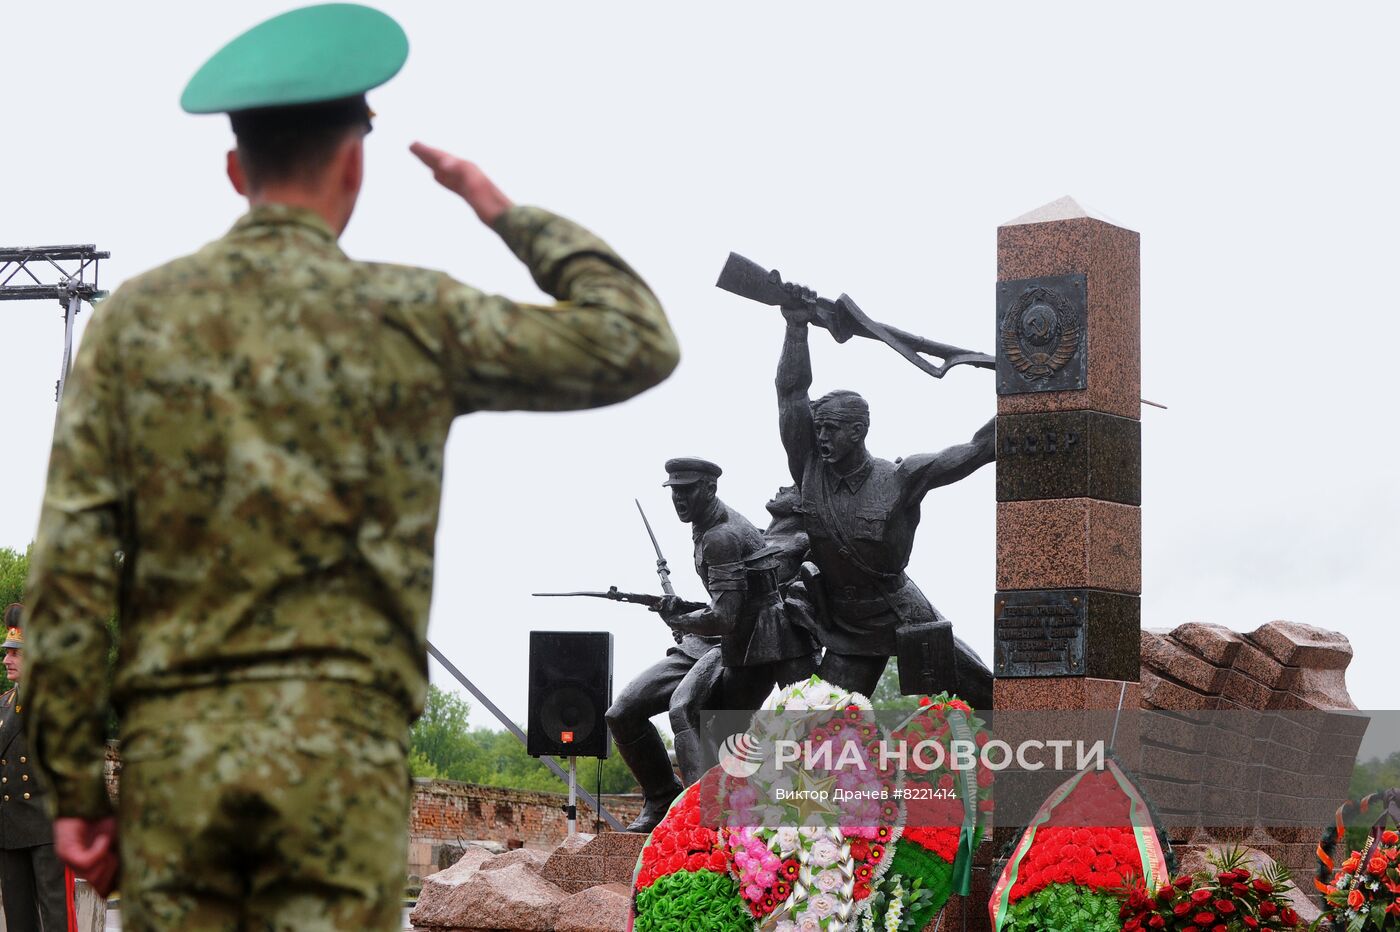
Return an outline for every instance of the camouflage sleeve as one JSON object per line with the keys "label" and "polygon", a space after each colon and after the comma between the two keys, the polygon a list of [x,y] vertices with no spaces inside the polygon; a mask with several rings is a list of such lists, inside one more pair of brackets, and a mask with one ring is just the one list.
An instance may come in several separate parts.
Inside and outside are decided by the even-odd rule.
{"label": "camouflage sleeve", "polygon": [[495,230],[530,270],[537,284],[559,302],[551,306],[531,305],[481,293],[447,280],[441,302],[449,315],[443,360],[459,414],[474,410],[566,410],[601,406],[630,398],[665,379],[676,366],[680,352],[664,312],[646,283],[600,239],[576,224],[535,207],[513,207],[496,222]]}
{"label": "camouflage sleeve", "polygon": [[29,745],[39,767],[51,783],[57,816],[99,818],[111,812],[104,779],[105,731],[109,695],[108,666],[111,643],[108,621],[115,611],[118,571],[120,487],[118,478],[119,385],[115,349],[106,340],[115,327],[109,324],[120,298],[116,295],[92,317],[65,386],[54,435],[38,535],[32,550],[26,597],[27,611],[24,681]]}

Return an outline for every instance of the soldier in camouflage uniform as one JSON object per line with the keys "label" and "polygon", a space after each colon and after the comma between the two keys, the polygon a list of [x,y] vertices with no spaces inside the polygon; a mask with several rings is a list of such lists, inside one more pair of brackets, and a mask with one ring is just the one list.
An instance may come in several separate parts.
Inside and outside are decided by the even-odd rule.
{"label": "soldier in camouflage uniform", "polygon": [[[414,152],[504,240],[558,304],[537,307],[481,292],[436,271],[350,260],[336,244],[358,196],[369,116],[362,92],[393,76],[408,48],[397,23],[375,10],[337,3],[286,13],[234,41],[190,82],[186,110],[232,111],[238,149],[229,159],[230,176],[252,208],[225,236],[192,254],[127,282],[102,305],[87,328],[60,409],[30,580],[30,744],[53,786],[58,853],[105,894],[116,882],[118,835],[125,929],[398,930],[400,920],[410,785],[406,760],[409,722],[421,711],[427,684],[425,647],[445,442],[454,417],[477,410],[589,408],[629,398],[666,377],[678,361],[673,333],[649,287],[603,241],[570,221],[537,208],[514,206],[474,165],[419,144]],[[118,709],[124,768],[115,821],[102,780],[108,703]],[[115,609],[121,627],[115,675],[107,688],[108,621]],[[245,78],[211,90],[206,71]],[[343,62],[334,75],[284,73]]]}

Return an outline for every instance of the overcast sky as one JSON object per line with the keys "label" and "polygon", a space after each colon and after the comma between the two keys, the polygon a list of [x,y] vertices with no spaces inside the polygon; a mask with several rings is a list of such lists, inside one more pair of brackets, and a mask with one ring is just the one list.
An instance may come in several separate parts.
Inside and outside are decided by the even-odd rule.
{"label": "overcast sky", "polygon": [[[660,486],[665,458],[698,454],[722,464],[721,497],[762,525],[763,504],[786,478],[771,380],[783,333],[779,314],[712,287],[731,249],[833,297],[847,291],[873,317],[941,341],[992,351],[996,226],[1065,194],[1142,235],[1143,396],[1170,409],[1143,408],[1144,625],[1161,628],[1199,619],[1245,631],[1281,618],[1344,631],[1357,651],[1347,682],[1363,709],[1393,706],[1397,493],[1394,400],[1400,333],[1391,269],[1397,253],[1395,6],[1378,4],[1052,4],[622,3],[384,2],[410,35],[411,55],[401,75],[369,97],[378,114],[360,206],[342,242],[350,256],[438,267],[473,285],[528,300],[540,297],[522,266],[406,152],[416,138],[477,160],[515,200],[547,207],[592,227],[647,277],[671,315],[684,352],[676,376],[639,399],[590,414],[478,414],[456,422],[449,445],[430,638],[513,717],[523,722],[529,630],[611,630],[616,636],[615,689],[666,651],[669,633],[644,609],[589,600],[531,600],[537,589],[656,589],[653,555],[631,500],[646,506],[684,596],[703,594],[690,566],[690,538]],[[0,31],[0,85],[6,89],[0,153],[0,246],[91,242],[113,254],[101,267],[106,287],[218,238],[244,209],[222,175],[228,121],[182,114],[176,101],[190,74],[226,40],[289,4],[77,3],[8,3]],[[814,395],[840,386],[865,393],[872,407],[871,452],[891,459],[964,441],[996,408],[991,373],[965,367],[936,382],[876,343],[834,344],[813,335]],[[6,400],[0,545],[24,548],[37,524],[63,337],[55,302],[0,303],[0,396]],[[909,574],[990,662],[994,580],[994,476],[992,467],[928,497]]]}

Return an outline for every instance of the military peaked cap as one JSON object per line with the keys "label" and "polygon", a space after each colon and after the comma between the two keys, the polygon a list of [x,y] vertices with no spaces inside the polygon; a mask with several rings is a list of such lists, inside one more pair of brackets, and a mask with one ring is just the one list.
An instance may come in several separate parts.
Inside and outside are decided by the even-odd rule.
{"label": "military peaked cap", "polygon": [[400,70],[408,54],[408,40],[398,22],[380,11],[359,4],[331,3],[295,9],[259,24],[225,45],[199,69],[182,92],[181,107],[189,113],[222,113],[320,103],[358,96],[388,81]]}
{"label": "military peaked cap", "polygon": [[722,473],[721,467],[704,459],[689,457],[682,457],[666,460],[665,467],[669,479],[662,486],[688,485],[707,479],[717,479]]}
{"label": "military peaked cap", "polygon": [[3,623],[6,629],[5,641],[0,645],[0,649],[23,648],[23,634],[20,626],[22,621],[23,607],[21,603],[12,603],[4,608]]}

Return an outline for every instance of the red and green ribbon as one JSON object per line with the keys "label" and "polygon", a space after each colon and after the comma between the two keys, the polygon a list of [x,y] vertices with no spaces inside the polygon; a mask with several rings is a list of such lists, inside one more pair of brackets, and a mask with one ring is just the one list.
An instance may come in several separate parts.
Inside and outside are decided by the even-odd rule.
{"label": "red and green ribbon", "polygon": [[[994,930],[1000,932],[1008,914],[1010,892],[1018,877],[1021,863],[1034,842],[1037,830],[1049,820],[1054,809],[1068,797],[1091,769],[1086,767],[1053,791],[1031,820],[995,888],[988,905]],[[1167,878],[1166,860],[1146,803],[1136,788],[1113,760],[1107,760],[1106,768],[1130,802],[1130,821],[1144,873],[1144,880],[1149,891],[1157,885],[1156,878]]]}

